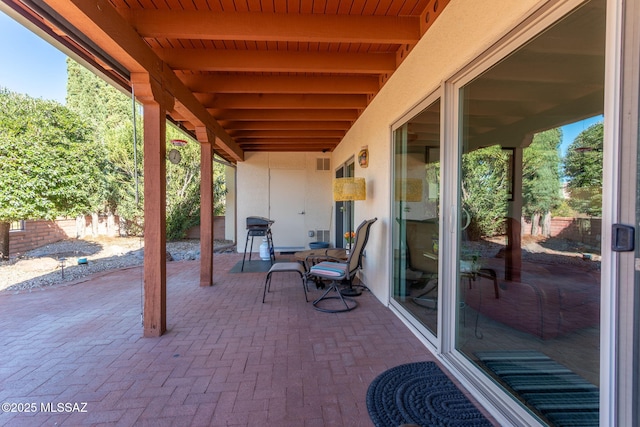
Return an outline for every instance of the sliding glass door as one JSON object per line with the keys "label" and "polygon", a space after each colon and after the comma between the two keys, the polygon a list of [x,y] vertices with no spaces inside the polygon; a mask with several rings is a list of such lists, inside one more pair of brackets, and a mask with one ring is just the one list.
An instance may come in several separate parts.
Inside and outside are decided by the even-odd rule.
{"label": "sliding glass door", "polygon": [[605,1],[594,0],[585,4],[512,53],[459,88],[459,125],[457,257],[457,274],[455,348],[538,419],[549,425],[598,425],[600,370],[600,324],[603,152]]}
{"label": "sliding glass door", "polygon": [[438,336],[439,298],[440,191],[440,100],[436,99],[426,106],[421,106],[406,120],[400,123],[394,130],[394,182],[393,225],[393,279],[392,300],[394,305],[408,316],[410,321],[427,330],[429,335]]}

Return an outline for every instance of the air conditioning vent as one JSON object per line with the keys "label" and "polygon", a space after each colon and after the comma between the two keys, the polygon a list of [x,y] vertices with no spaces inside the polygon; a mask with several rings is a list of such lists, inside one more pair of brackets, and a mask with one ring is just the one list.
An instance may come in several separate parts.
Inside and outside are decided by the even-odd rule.
{"label": "air conditioning vent", "polygon": [[316,170],[319,171],[329,171],[330,169],[330,158],[317,158],[317,166]]}
{"label": "air conditioning vent", "polygon": [[316,230],[316,235],[318,243],[319,242],[329,242],[330,240],[330,231],[328,230]]}

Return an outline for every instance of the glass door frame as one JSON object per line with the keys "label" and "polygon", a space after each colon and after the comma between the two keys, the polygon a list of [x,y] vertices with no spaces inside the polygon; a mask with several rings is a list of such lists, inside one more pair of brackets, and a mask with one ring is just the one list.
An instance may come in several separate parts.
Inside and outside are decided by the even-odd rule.
{"label": "glass door frame", "polygon": [[[489,402],[492,406],[503,409],[494,414],[500,423],[520,425],[539,425],[539,421],[526,411],[500,388],[485,377],[456,347],[456,314],[455,305],[458,298],[458,287],[446,284],[457,283],[458,243],[457,229],[460,200],[458,192],[460,144],[462,117],[459,95],[461,88],[579,6],[584,2],[576,0],[556,4],[539,9],[509,34],[449,79],[444,82],[443,107],[443,155],[442,198],[444,230],[441,235],[441,247],[444,259],[441,269],[445,283],[441,288],[446,318],[442,319],[441,347],[439,353],[444,363],[478,399]],[[610,250],[611,244],[610,233],[603,233],[602,240],[603,255],[602,266],[601,330],[602,334],[600,355],[601,375],[601,393],[600,416],[602,425],[615,425],[608,422],[612,414],[613,397],[608,397],[615,386],[614,368],[606,369],[615,359],[613,327],[617,310],[609,296],[615,273]],[[605,151],[604,175],[610,177],[604,183],[603,206],[603,230],[611,230],[612,207],[620,198],[611,182],[617,178],[617,169],[613,167],[613,153],[615,149],[613,141],[607,141],[608,147]],[[609,79],[605,86],[605,99],[612,93],[616,93],[611,80],[611,70],[607,69]],[[613,33],[619,30],[619,24],[611,26],[613,18],[607,17],[607,37],[611,38]],[[605,105],[605,130],[612,122],[611,105]],[[608,14],[620,7],[608,0]],[[618,62],[613,65],[607,60],[607,67],[617,68]],[[608,39],[607,53],[613,43]]]}
{"label": "glass door frame", "polygon": [[[458,197],[460,117],[459,91],[463,86],[582,4],[582,0],[571,0],[564,2],[546,3],[532,11],[529,17],[476,59],[444,81],[436,93],[441,94],[441,202],[442,222],[440,236],[440,282],[441,296],[438,338],[424,344],[434,350],[442,362],[475,397],[488,405],[497,421],[503,424],[538,425],[538,421],[524,410],[500,388],[487,381],[484,375],[455,348],[457,286],[450,286],[458,280],[456,275],[458,251],[457,234],[459,195]],[[607,0],[606,45],[605,97],[604,113],[605,143],[603,165],[603,230],[611,230],[612,223],[640,224],[640,195],[637,188],[640,184],[640,172],[636,170],[640,161],[638,127],[640,116],[638,102],[640,79],[640,40],[631,37],[640,33],[640,0],[630,0],[624,4],[613,0]],[[636,230],[636,253],[619,253],[611,251],[611,232],[602,232],[600,383],[600,425],[640,425],[640,411],[637,404],[640,399],[640,275],[640,232]],[[423,331],[392,302],[393,268],[389,268],[389,307],[402,319],[425,336]],[[392,125],[389,136],[393,142],[394,131],[417,112],[413,109]],[[394,186],[390,185],[389,218],[393,215]],[[395,147],[392,143],[388,154],[392,160]],[[391,180],[394,176],[394,166],[391,162]],[[637,198],[622,197],[633,193]]]}
{"label": "glass door frame", "polygon": [[[389,307],[406,322],[419,331],[422,343],[433,352],[437,354],[441,352],[442,342],[441,338],[443,329],[443,311],[444,307],[442,298],[438,298],[437,307],[438,318],[437,325],[437,337],[394,299],[394,275],[395,269],[393,251],[392,247],[390,259],[388,297]],[[392,183],[396,175],[395,157],[396,143],[395,136],[397,131],[414,117],[440,99],[440,164],[442,164],[444,153],[444,143],[443,132],[444,126],[443,113],[443,96],[442,88],[440,87],[428,95],[392,124],[390,128],[390,138],[391,142],[389,154],[391,177]],[[442,283],[449,283],[443,281],[443,261],[443,257],[438,258],[438,289],[441,289]],[[390,185],[390,191],[389,218],[393,218],[393,206],[395,198],[395,185]],[[439,246],[441,246],[444,218],[439,225]],[[389,226],[389,241],[393,243],[393,228]],[[440,183],[443,184],[443,168],[440,167]],[[442,185],[440,189],[442,195]]]}
{"label": "glass door frame", "polygon": [[[611,289],[604,297],[608,300],[606,315],[611,322],[602,340],[602,348],[610,348],[607,370],[607,376],[603,375],[602,381],[610,390],[609,400],[600,402],[607,407],[606,418],[601,417],[601,425],[640,425],[640,410],[638,403],[640,399],[640,268],[640,234],[639,230],[640,220],[640,171],[637,166],[640,161],[640,133],[638,128],[640,121],[640,36],[640,0],[629,0],[622,5],[609,0],[607,11],[608,22],[607,57],[607,88],[612,95],[606,98],[605,112],[610,114],[612,127],[605,124],[605,139],[613,143],[604,147],[605,166],[616,172],[605,176],[605,188],[611,189],[610,195],[604,194],[603,202],[612,206],[611,222],[634,226],[635,232],[635,250],[627,252],[610,252],[611,264],[618,267],[610,273]],[[625,197],[621,195],[635,195],[635,197]]]}

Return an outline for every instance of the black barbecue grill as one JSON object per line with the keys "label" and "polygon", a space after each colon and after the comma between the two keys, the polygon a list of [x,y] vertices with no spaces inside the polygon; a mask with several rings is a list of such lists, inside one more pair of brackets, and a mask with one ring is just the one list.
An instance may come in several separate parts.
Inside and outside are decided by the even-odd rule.
{"label": "black barbecue grill", "polygon": [[247,234],[241,271],[244,269],[245,257],[246,257],[249,238],[251,238],[251,246],[249,252],[249,262],[251,260],[254,237],[266,237],[270,260],[272,264],[275,262],[275,254],[271,230],[271,225],[275,222],[269,218],[254,216],[246,217],[246,224]]}
{"label": "black barbecue grill", "polygon": [[247,230],[257,230],[261,229],[266,231],[274,222],[274,221],[264,217],[251,216],[246,218],[246,226]]}

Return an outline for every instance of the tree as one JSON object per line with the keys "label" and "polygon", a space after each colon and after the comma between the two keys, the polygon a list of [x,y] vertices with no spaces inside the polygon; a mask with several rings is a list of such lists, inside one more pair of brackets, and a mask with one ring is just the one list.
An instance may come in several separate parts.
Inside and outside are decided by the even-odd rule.
{"label": "tree", "polygon": [[129,95],[120,91],[87,69],[70,58],[67,58],[67,90],[66,103],[67,107],[81,115],[91,124],[96,136],[96,140],[102,142],[106,134],[126,123],[131,123],[133,115],[131,99]]}
{"label": "tree", "polygon": [[602,170],[603,132],[603,123],[598,123],[591,126],[579,134],[569,146],[564,161],[565,174],[568,179],[567,187],[571,196],[569,203],[570,207],[580,213],[598,217],[602,214],[602,190],[603,174]]}
{"label": "tree", "polygon": [[[131,98],[73,60],[67,58],[67,106],[91,123],[95,139],[103,145],[106,155],[106,163],[103,173],[107,184],[105,197],[99,211],[116,214],[120,216],[127,228],[126,233],[135,235],[143,233],[143,171],[142,126],[140,116],[136,117],[137,138],[134,138],[133,113]],[[137,157],[134,153],[134,140],[137,145]]]}
{"label": "tree", "polygon": [[[167,194],[173,196],[167,198],[167,238],[171,240],[183,238],[188,229],[200,224],[200,172],[201,168],[200,157],[200,146],[198,142],[186,136],[179,130],[173,127],[167,127],[167,139],[184,139],[189,142],[184,146],[177,148],[181,154],[181,161],[177,164],[167,163]],[[213,166],[214,204],[214,215],[224,214],[224,205],[226,190],[224,179],[224,166],[216,162]],[[166,150],[175,148],[169,143]]]}
{"label": "tree", "polygon": [[531,235],[538,235],[538,225],[542,225],[542,235],[548,235],[550,225],[551,211],[560,205],[561,199],[560,193],[561,189],[560,169],[561,163],[559,148],[562,138],[561,130],[557,128],[536,134],[530,146],[523,150],[523,174],[522,178],[523,214],[531,219],[532,226]]}
{"label": "tree", "polygon": [[[141,136],[134,139],[134,129],[132,120],[122,122],[117,125],[105,130],[103,141],[108,161],[108,166],[104,171],[107,184],[107,196],[105,200],[105,210],[118,215],[124,220],[120,223],[126,225],[126,234],[135,235],[141,235],[144,226],[143,203],[143,192],[144,184],[143,167],[142,144],[139,140]],[[137,153],[134,153],[134,140],[137,147]]]}
{"label": "tree", "polygon": [[[101,142],[106,149],[107,166],[104,170],[107,183],[107,192],[103,208],[107,212],[118,214],[128,226],[128,233],[137,234],[142,232],[144,224],[142,190],[144,184],[142,150],[143,135],[140,120],[141,114],[137,114],[137,162],[134,162],[134,146],[132,99],[69,58],[68,63],[67,106],[93,122],[96,140]],[[200,199],[199,195],[200,181],[200,158],[199,143],[174,126],[167,126],[166,151],[176,148],[168,141],[175,139],[184,139],[190,141],[186,146],[177,148],[183,157],[178,165],[167,162],[166,192],[167,196],[167,237],[172,239],[183,237],[187,230],[200,222]],[[215,210],[217,214],[224,211],[224,174],[222,166],[216,163],[214,167]],[[138,172],[137,183],[135,174],[136,168]]]}
{"label": "tree", "polygon": [[38,99],[0,89],[0,189],[0,257],[9,258],[9,228],[12,221],[31,219],[52,219],[58,216],[73,216],[90,212],[98,205],[104,196],[104,182],[101,172],[103,165],[104,153],[100,146],[94,142],[90,127],[77,115],[57,102]]}
{"label": "tree", "polygon": [[227,189],[226,185],[225,172],[226,168],[223,164],[215,162],[214,165],[213,177],[214,181],[214,215],[225,215],[226,211],[226,199]]}

